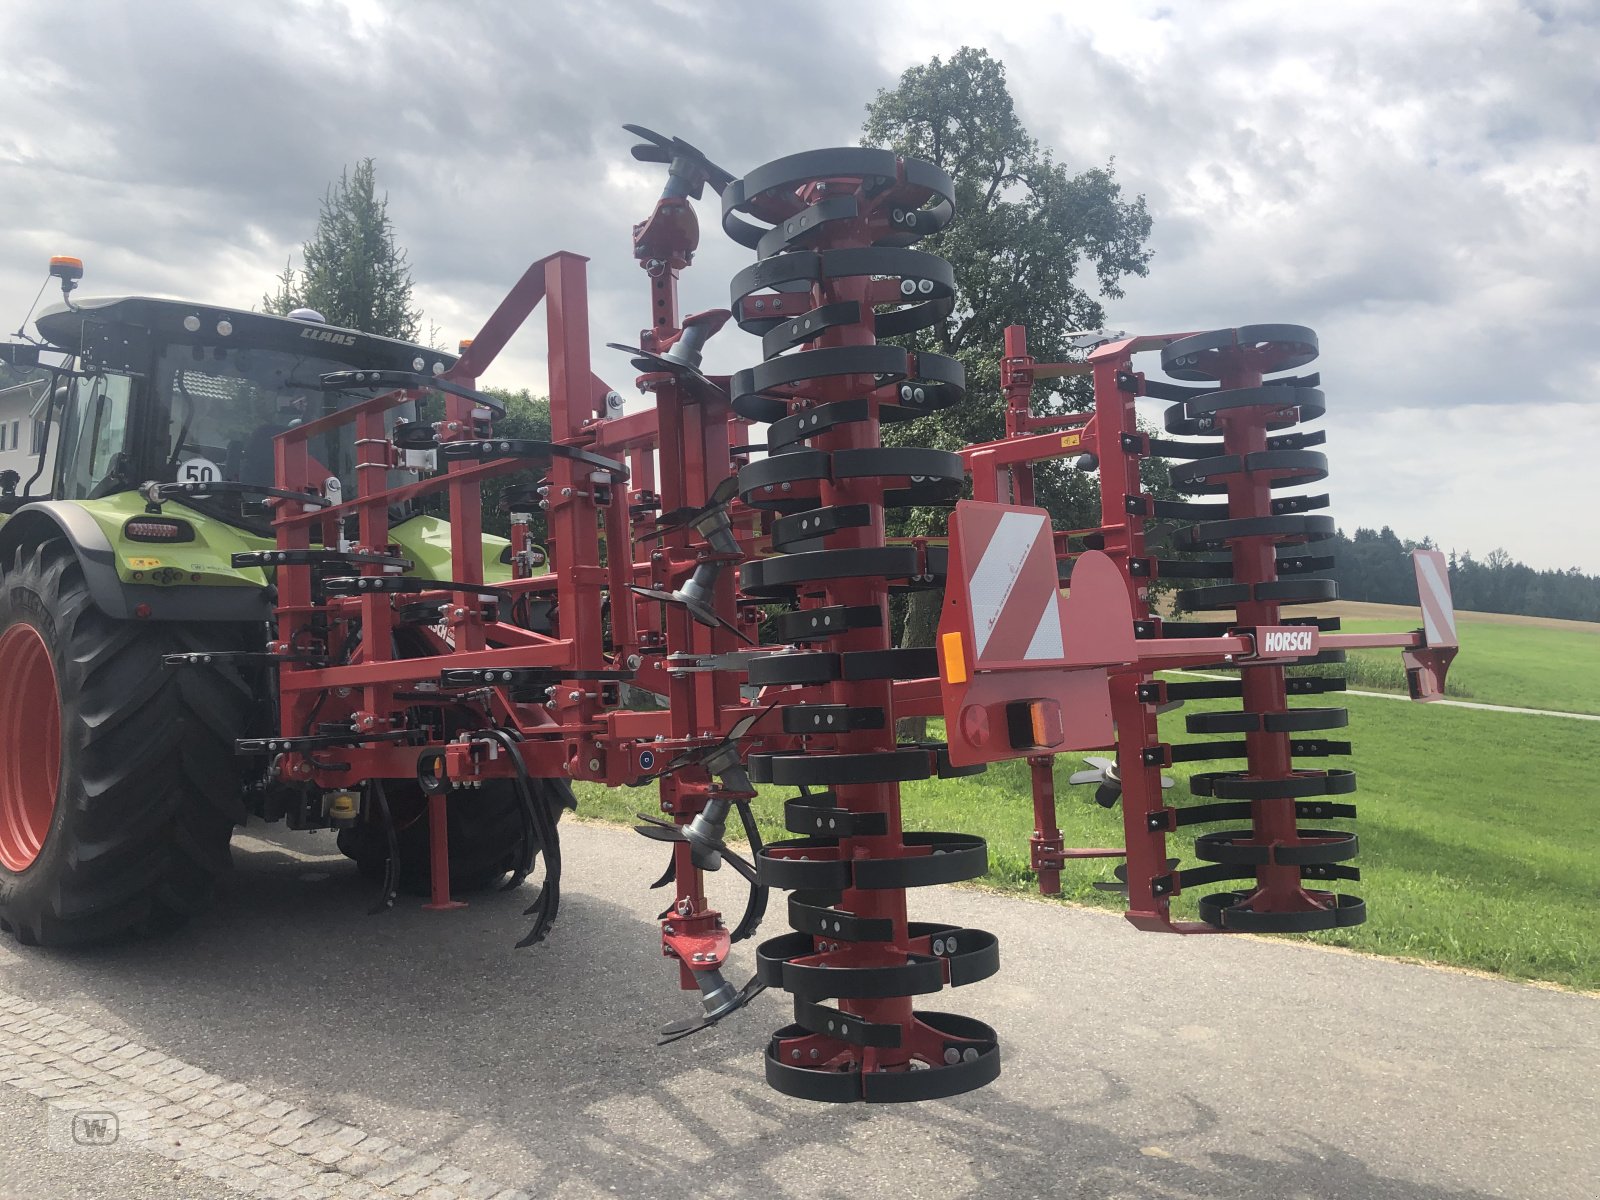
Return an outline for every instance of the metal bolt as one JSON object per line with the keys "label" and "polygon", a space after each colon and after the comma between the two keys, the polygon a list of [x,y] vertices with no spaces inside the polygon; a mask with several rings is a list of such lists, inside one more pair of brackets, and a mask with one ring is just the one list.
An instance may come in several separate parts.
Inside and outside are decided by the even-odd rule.
{"label": "metal bolt", "polygon": [[599,771],[601,768],[601,761],[597,758],[590,758],[588,766],[590,771]]}
{"label": "metal bolt", "polygon": [[629,654],[625,660],[627,668],[631,670],[638,670],[642,663],[642,659],[640,655],[636,654]]}
{"label": "metal bolt", "polygon": [[569,701],[574,702],[581,700],[582,696],[582,692],[574,690],[568,693],[567,698]]}

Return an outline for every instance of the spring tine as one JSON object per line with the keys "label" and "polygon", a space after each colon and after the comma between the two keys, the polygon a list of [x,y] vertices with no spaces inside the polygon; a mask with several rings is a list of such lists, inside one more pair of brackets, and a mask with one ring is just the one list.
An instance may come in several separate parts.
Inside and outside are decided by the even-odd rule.
{"label": "spring tine", "polygon": [[[658,880],[650,885],[651,890],[663,888],[676,881],[676,859],[674,855],[669,861],[666,870]],[[673,910],[669,909],[658,919],[663,919]]]}
{"label": "spring tine", "polygon": [[371,788],[379,810],[385,832],[388,852],[382,893],[379,901],[367,914],[374,915],[392,909],[398,896],[398,882],[400,854],[397,835],[381,779],[374,778],[371,782]]}
{"label": "spring tine", "polygon": [[[769,888],[759,883],[753,866],[747,874],[745,868],[750,865],[735,853],[725,852],[726,856],[750,884],[750,891],[744,912],[738,924],[730,934],[730,941],[737,942],[746,939],[756,931],[765,915],[769,896]],[[741,801],[736,804],[745,833],[753,855],[759,855],[764,845],[749,802]]]}
{"label": "spring tine", "polygon": [[508,881],[501,886],[500,891],[511,891],[521,886],[532,871],[535,854],[535,820],[532,809],[532,798],[519,786],[519,810],[523,851],[517,867]]}

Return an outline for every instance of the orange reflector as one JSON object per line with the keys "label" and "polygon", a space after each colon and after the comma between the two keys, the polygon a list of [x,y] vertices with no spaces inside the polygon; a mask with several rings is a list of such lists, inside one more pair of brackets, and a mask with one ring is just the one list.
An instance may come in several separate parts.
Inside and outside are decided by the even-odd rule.
{"label": "orange reflector", "polygon": [[1064,739],[1064,731],[1060,706],[1056,701],[1048,699],[1032,700],[1029,705],[1034,746],[1051,747],[1060,744]]}
{"label": "orange reflector", "polygon": [[967,682],[968,678],[967,666],[965,660],[963,639],[960,632],[953,631],[941,635],[941,642],[945,681],[952,684],[961,684]]}
{"label": "orange reflector", "polygon": [[1047,698],[1007,701],[1005,708],[1008,740],[1012,749],[1047,749],[1061,744],[1065,739],[1061,708],[1056,700]]}

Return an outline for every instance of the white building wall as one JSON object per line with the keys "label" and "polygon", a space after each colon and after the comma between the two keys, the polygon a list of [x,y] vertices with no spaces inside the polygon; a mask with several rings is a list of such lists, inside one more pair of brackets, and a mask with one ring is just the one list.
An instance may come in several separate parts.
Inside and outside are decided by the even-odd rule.
{"label": "white building wall", "polygon": [[[23,485],[32,476],[37,466],[37,458],[34,452],[35,422],[32,414],[41,390],[40,386],[29,388],[24,386],[4,389],[0,394],[0,472],[8,469],[17,471]],[[33,489],[35,496],[48,491],[51,464],[47,460],[45,473]],[[53,444],[49,458],[53,460]],[[57,431],[52,431],[52,442]]]}

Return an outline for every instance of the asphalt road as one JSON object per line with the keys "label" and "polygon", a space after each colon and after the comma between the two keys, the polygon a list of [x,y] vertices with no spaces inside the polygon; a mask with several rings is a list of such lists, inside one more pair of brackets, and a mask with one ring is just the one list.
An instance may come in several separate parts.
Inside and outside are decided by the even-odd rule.
{"label": "asphalt road", "polygon": [[[760,1051],[788,1006],[770,992],[724,1025],[669,1048],[654,1047],[654,1026],[694,1009],[655,950],[652,880],[663,855],[624,830],[574,824],[564,837],[567,877],[561,923],[546,945],[515,952],[528,894],[488,896],[455,913],[426,913],[412,904],[367,918],[371,892],[326,839],[249,830],[224,899],[214,914],[161,941],[71,953],[0,947],[0,1198],[511,1196],[780,1197],[1237,1197],[1246,1200],[1464,1200],[1486,1196],[1586,1200],[1600,1191],[1600,1000],[1444,971],[1258,939],[1155,937],[1104,914],[966,890],[932,889],[915,897],[915,915],[987,928],[1001,936],[1001,975],[940,997],[940,1007],[984,1019],[1001,1031],[1005,1069],[996,1085],[950,1101],[892,1108],[824,1107],[787,1099],[764,1087]],[[83,1112],[119,1115],[123,1136],[113,1144],[74,1144]],[[750,951],[736,948],[741,982]]]}

